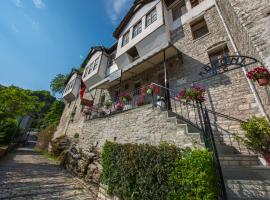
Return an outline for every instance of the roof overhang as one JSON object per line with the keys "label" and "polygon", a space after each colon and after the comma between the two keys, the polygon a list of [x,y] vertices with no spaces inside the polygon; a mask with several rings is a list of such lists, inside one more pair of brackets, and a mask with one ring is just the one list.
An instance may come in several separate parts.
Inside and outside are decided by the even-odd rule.
{"label": "roof overhang", "polygon": [[120,80],[121,77],[122,81],[129,79],[132,77],[160,64],[161,63],[165,60],[167,60],[181,53],[175,46],[170,43],[167,43],[167,44],[155,51],[152,51],[144,56],[138,59],[129,65],[123,68],[116,71],[98,83],[89,88],[90,90],[93,89],[97,88],[102,89],[107,89],[118,84],[119,84]]}

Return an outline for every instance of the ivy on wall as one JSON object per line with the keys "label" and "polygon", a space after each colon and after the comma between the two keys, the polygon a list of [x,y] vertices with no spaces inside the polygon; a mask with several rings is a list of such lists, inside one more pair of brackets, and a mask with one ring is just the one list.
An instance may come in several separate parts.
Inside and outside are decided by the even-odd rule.
{"label": "ivy on wall", "polygon": [[196,150],[194,151],[182,150],[173,145],[163,144],[157,146],[153,146],[146,144],[119,144],[111,142],[106,142],[103,149],[102,158],[102,168],[103,166],[102,182],[108,186],[108,193],[116,196],[122,199],[130,199],[134,200],[149,199],[156,199],[160,200],[171,199],[214,199],[217,195],[215,172],[212,163],[212,154],[205,150]]}

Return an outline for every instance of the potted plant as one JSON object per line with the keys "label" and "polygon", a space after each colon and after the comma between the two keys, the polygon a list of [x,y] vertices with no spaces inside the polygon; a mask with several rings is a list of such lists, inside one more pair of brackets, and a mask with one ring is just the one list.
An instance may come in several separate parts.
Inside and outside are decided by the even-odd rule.
{"label": "potted plant", "polygon": [[115,106],[115,110],[118,111],[122,111],[124,109],[124,105],[122,101],[121,103],[120,101],[116,103]]}
{"label": "potted plant", "polygon": [[267,68],[262,66],[263,67],[257,67],[247,73],[246,76],[250,79],[254,81],[257,81],[260,86],[264,86],[269,84],[270,74]]}
{"label": "potted plant", "polygon": [[160,94],[160,89],[155,83],[151,83],[151,84],[144,86],[141,88],[141,96],[145,96],[147,93],[147,95]]}
{"label": "potted plant", "polygon": [[238,140],[241,140],[247,147],[253,151],[261,154],[265,159],[268,165],[270,166],[270,126],[268,121],[267,121],[265,117],[259,118],[255,117],[251,117],[247,122],[241,124],[241,128],[246,131],[245,136],[246,137],[242,138],[237,136],[234,137]]}
{"label": "potted plant", "polygon": [[165,108],[165,98],[160,96],[157,96],[157,107],[161,108]]}
{"label": "potted plant", "polygon": [[112,105],[112,101],[110,100],[106,100],[104,104],[104,106],[106,109],[110,109]]}
{"label": "potted plant", "polygon": [[145,104],[144,100],[145,99],[141,98],[137,100],[136,103],[137,106],[141,106]]}
{"label": "potted plant", "polygon": [[195,85],[191,87],[192,88],[182,90],[180,91],[178,96],[175,98],[179,100],[191,101],[204,102],[205,100],[205,96],[204,98],[205,93],[205,89],[201,86]]}
{"label": "potted plant", "polygon": [[120,101],[124,102],[125,103],[126,103],[132,100],[132,99],[129,93],[125,92],[123,92],[119,94],[119,97]]}

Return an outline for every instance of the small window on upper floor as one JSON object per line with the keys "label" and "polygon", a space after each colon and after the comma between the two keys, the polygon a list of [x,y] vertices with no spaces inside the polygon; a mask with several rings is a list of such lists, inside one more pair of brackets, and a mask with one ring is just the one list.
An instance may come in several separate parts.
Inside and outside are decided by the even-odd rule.
{"label": "small window on upper floor", "polygon": [[229,50],[226,44],[221,46],[220,46],[209,52],[208,51],[209,59],[212,65],[217,67],[221,66],[226,62],[226,58],[228,59],[229,54]]}
{"label": "small window on upper floor", "polygon": [[139,54],[136,47],[135,46],[133,47],[127,51],[128,55],[132,57],[133,61],[137,60],[139,58]]}
{"label": "small window on upper floor", "polygon": [[135,37],[142,32],[142,21],[139,21],[135,26],[134,24],[132,36],[134,38]]}
{"label": "small window on upper floor", "polygon": [[204,18],[202,18],[200,19],[195,22],[191,24],[191,28],[193,39],[196,39],[201,37],[209,32],[206,22]]}
{"label": "small window on upper floor", "polygon": [[205,0],[190,0],[191,6],[192,8],[198,5]]}
{"label": "small window on upper floor", "polygon": [[185,3],[180,3],[178,4],[174,7],[172,9],[172,15],[173,21],[177,20],[179,18],[187,12],[186,6]]}
{"label": "small window on upper floor", "polygon": [[101,57],[96,58],[96,59],[93,63],[93,67],[92,71],[94,71],[97,67],[99,62],[99,58]]}
{"label": "small window on upper floor", "polygon": [[89,67],[87,66],[84,71],[83,78],[85,78],[86,77],[88,73],[87,74]]}
{"label": "small window on upper floor", "polygon": [[157,13],[156,8],[152,9],[146,16],[146,27],[147,27],[153,23],[153,22],[157,20]]}
{"label": "small window on upper floor", "polygon": [[122,47],[126,45],[129,41],[129,31],[123,35],[122,42]]}

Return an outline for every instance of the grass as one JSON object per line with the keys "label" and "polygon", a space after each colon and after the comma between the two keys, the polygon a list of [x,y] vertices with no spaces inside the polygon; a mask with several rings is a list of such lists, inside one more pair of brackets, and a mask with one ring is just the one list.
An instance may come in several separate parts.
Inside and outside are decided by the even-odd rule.
{"label": "grass", "polygon": [[43,155],[43,156],[52,162],[53,164],[60,165],[60,161],[57,156],[56,156],[52,154],[47,151],[41,149],[37,147],[36,148],[35,146],[34,151],[39,153]]}

